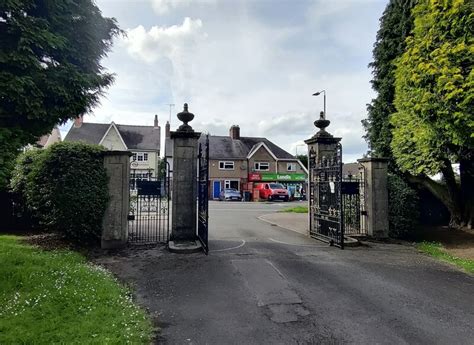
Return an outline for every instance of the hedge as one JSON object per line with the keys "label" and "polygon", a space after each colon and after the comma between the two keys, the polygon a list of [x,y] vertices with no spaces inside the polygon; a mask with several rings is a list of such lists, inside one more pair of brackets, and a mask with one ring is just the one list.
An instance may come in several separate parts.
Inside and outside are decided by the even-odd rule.
{"label": "hedge", "polygon": [[[46,230],[61,233],[75,242],[84,243],[97,242],[100,237],[102,229],[102,221],[108,201],[107,175],[103,163],[103,147],[76,142],[62,142],[51,146],[37,154],[24,153],[18,160],[12,183],[13,190],[20,194],[30,212],[39,220],[41,227]],[[32,162],[25,166],[27,157],[33,157]]]}
{"label": "hedge", "polygon": [[27,207],[26,192],[27,177],[31,171],[33,164],[38,158],[43,151],[33,148],[21,154],[16,158],[14,168],[11,175],[10,186],[13,193],[13,199],[15,202],[15,213],[23,225],[33,228],[38,225],[38,220],[33,212]]}
{"label": "hedge", "polygon": [[406,238],[417,228],[419,221],[419,198],[417,192],[406,183],[399,175],[389,174],[388,179],[389,214],[389,236],[395,238]]}

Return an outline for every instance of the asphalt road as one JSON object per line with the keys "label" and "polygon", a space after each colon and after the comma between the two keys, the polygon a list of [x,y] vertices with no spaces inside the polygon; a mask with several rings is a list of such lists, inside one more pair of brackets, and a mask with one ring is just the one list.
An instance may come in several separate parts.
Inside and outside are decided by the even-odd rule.
{"label": "asphalt road", "polygon": [[147,307],[161,331],[156,341],[160,344],[474,344],[474,278],[417,252],[410,245],[372,244],[368,247],[338,249],[258,220],[259,215],[277,211],[287,203],[261,204],[210,202],[210,254],[170,254],[162,246],[144,250],[130,250],[120,256],[103,257],[98,260],[135,288],[139,302]]}

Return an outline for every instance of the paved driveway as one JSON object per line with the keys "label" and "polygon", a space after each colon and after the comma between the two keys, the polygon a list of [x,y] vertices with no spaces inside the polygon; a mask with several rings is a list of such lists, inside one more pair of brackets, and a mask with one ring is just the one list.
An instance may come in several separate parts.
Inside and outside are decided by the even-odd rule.
{"label": "paved driveway", "polygon": [[120,256],[103,257],[98,261],[109,267],[123,280],[135,286],[139,302],[147,306],[161,332],[155,343],[172,344],[447,344],[474,344],[474,278],[416,252],[411,246],[377,244],[370,247],[348,248],[342,251],[298,234],[258,220],[258,216],[276,211],[289,204],[260,204],[210,202],[210,253],[207,257],[201,254],[182,255],[169,253],[162,247],[126,251]]}

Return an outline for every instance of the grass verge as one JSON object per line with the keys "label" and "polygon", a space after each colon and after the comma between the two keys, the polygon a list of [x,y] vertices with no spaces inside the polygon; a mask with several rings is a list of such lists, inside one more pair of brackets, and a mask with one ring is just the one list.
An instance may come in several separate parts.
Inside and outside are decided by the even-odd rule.
{"label": "grass verge", "polygon": [[430,242],[422,242],[416,246],[421,251],[440,260],[453,264],[465,270],[470,273],[474,273],[474,260],[464,259],[453,256],[446,252],[440,243]]}
{"label": "grass verge", "polygon": [[279,211],[280,212],[298,213],[308,213],[308,207],[306,206],[295,206],[297,207],[286,208]]}
{"label": "grass verge", "polygon": [[20,237],[12,236],[0,236],[0,307],[0,344],[51,344],[55,343],[74,344],[121,344],[125,343],[150,344],[152,337],[152,325],[145,312],[132,302],[130,291],[124,287],[105,269],[88,263],[81,255],[68,251],[45,251],[22,242]]}

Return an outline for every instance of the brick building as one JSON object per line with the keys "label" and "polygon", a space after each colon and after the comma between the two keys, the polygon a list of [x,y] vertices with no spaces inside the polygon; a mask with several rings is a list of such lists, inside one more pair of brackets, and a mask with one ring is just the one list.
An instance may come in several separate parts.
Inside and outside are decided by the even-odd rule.
{"label": "brick building", "polygon": [[217,199],[221,190],[225,188],[234,188],[242,192],[251,191],[254,185],[260,182],[279,182],[289,189],[290,194],[297,195],[301,187],[305,185],[308,174],[307,170],[299,160],[266,138],[258,137],[240,137],[240,127],[235,125],[230,128],[229,136],[209,136],[209,164],[210,198]]}

